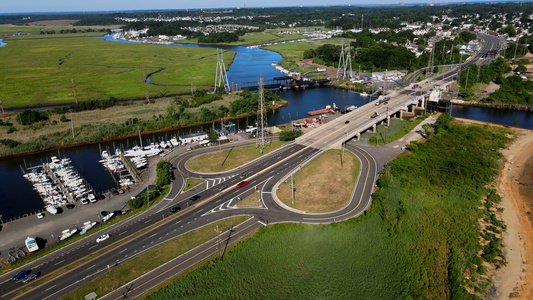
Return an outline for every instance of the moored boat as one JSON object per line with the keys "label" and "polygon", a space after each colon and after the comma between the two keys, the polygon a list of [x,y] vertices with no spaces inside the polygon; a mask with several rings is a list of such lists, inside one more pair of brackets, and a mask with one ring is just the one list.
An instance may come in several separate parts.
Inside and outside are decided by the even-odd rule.
{"label": "moored boat", "polygon": [[26,246],[29,252],[33,252],[39,250],[39,248],[35,239],[30,237],[27,237],[27,239],[25,241]]}

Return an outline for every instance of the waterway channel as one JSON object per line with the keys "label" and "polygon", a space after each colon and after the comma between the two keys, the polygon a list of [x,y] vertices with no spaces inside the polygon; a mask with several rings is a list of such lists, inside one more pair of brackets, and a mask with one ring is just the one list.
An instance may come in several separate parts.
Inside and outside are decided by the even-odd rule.
{"label": "waterway channel", "polygon": [[[100,149],[114,149],[120,145],[124,148],[130,147],[139,142],[138,137],[111,142],[48,152],[0,161],[0,217],[4,221],[43,209],[43,203],[39,197],[33,190],[29,182],[25,181],[22,175],[23,166],[37,165],[47,161],[53,156],[69,157],[73,165],[80,174],[92,187],[97,193],[105,191],[115,187],[115,183],[111,177],[98,162],[100,158]],[[281,98],[289,101],[289,105],[268,115],[268,125],[279,125],[300,118],[306,117],[308,111],[323,108],[327,105],[334,104],[342,109],[350,105],[361,106],[372,100],[350,91],[324,87],[304,90],[296,90],[278,91]],[[270,64],[282,59],[279,54],[258,48],[250,48],[239,46],[224,48],[236,52],[235,59],[228,71],[228,78],[230,82],[243,82],[252,81],[261,74],[266,80],[283,75]],[[514,120],[518,120],[522,128],[533,129],[533,118],[532,112],[502,110],[474,107],[452,106],[452,116],[466,118],[505,125],[510,125]],[[192,128],[143,137],[143,144],[162,139],[168,140],[173,136],[208,129],[199,126]],[[243,129],[248,125],[254,125],[255,118],[249,118],[235,121],[239,128]],[[197,45],[183,45],[181,46],[197,47]]]}

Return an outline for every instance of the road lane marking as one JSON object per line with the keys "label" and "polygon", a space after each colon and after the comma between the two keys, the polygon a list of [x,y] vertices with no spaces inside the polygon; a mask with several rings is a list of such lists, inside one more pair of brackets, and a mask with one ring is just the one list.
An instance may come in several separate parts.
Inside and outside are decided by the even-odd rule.
{"label": "road lane marking", "polygon": [[96,266],[96,265],[97,264],[93,265],[87,268],[86,270],[88,270]]}
{"label": "road lane marking", "polygon": [[127,231],[124,231],[120,233],[117,235],[121,235],[127,233]]}
{"label": "road lane marking", "polygon": [[89,249],[90,249],[94,248],[98,246],[98,244],[95,244],[95,245],[88,248]]}
{"label": "road lane marking", "polygon": [[62,260],[58,262],[53,265],[57,265],[65,261],[66,260]]}
{"label": "road lane marking", "polygon": [[124,252],[128,250],[127,248],[119,252],[119,254]]}
{"label": "road lane marking", "polygon": [[53,286],[45,290],[46,291],[47,291],[57,286],[55,285],[53,285]]}
{"label": "road lane marking", "polygon": [[150,236],[148,237],[151,238],[157,235],[157,233],[153,234]]}

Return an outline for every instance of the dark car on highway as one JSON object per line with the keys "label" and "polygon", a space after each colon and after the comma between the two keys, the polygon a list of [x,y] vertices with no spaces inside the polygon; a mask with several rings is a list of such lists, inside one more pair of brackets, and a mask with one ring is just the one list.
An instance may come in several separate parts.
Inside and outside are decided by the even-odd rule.
{"label": "dark car on highway", "polygon": [[194,200],[200,199],[200,195],[195,195],[190,198],[191,201],[196,201]]}
{"label": "dark car on highway", "polygon": [[28,273],[28,271],[24,270],[22,271],[21,271],[12,277],[12,280],[17,281],[20,279],[24,278]]}
{"label": "dark car on highway", "polygon": [[37,274],[33,273],[34,274],[31,274],[26,277],[22,280],[23,283],[27,283],[37,278]]}
{"label": "dark car on highway", "polygon": [[171,208],[170,208],[168,212],[170,213],[168,214],[172,214],[181,210],[181,207],[179,206],[175,206]]}

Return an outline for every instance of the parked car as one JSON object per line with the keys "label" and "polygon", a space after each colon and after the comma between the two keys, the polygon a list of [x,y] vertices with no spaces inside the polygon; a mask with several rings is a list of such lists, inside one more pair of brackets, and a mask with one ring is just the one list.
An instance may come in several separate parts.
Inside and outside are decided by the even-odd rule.
{"label": "parked car", "polygon": [[200,199],[200,195],[195,195],[191,197],[190,200],[193,201],[197,201],[195,200]]}
{"label": "parked car", "polygon": [[96,197],[97,200],[101,200],[105,199],[105,196],[101,194],[98,194]]}
{"label": "parked car", "polygon": [[345,124],[347,124],[351,121],[349,120],[347,120],[346,119]]}
{"label": "parked car", "polygon": [[107,211],[101,211],[101,213],[100,213],[102,217],[103,217],[107,216],[109,212]]}
{"label": "parked car", "polygon": [[79,200],[81,201],[80,202],[84,205],[86,205],[90,203],[89,200],[88,200],[84,198],[83,198]]}
{"label": "parked car", "polygon": [[37,218],[41,219],[42,218],[44,217],[44,214],[42,213],[37,213]]}
{"label": "parked car", "polygon": [[487,93],[487,91],[485,90],[481,93]]}
{"label": "parked car", "polygon": [[172,214],[181,210],[181,207],[179,206],[175,206],[171,208],[170,208],[168,212],[170,213],[168,214]]}
{"label": "parked car", "polygon": [[248,181],[242,181],[236,186],[239,188],[246,186],[248,183]]}
{"label": "parked car", "polygon": [[221,185],[219,189],[219,191],[221,191],[227,188],[227,186],[225,185]]}
{"label": "parked car", "polygon": [[27,283],[37,278],[37,274],[35,273],[33,273],[29,275],[22,280],[23,283]]}
{"label": "parked car", "polygon": [[75,207],[75,205],[73,204],[66,204],[66,208],[69,209],[71,209]]}
{"label": "parked car", "polygon": [[24,270],[22,271],[21,271],[12,277],[12,280],[17,281],[20,279],[24,278],[28,273],[28,271]]}
{"label": "parked car", "polygon": [[105,234],[101,236],[96,239],[96,242],[99,243],[104,241],[108,239],[110,236],[109,234]]}

